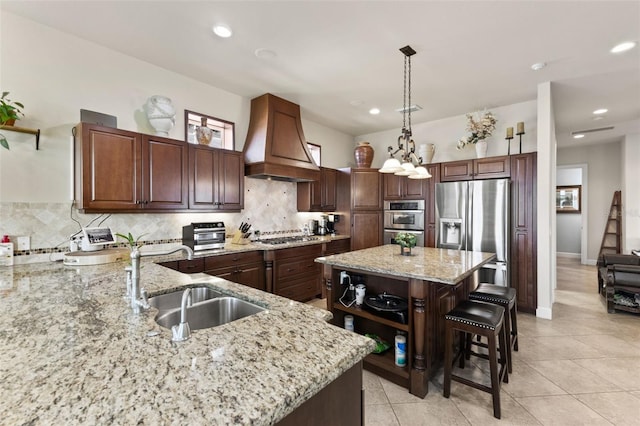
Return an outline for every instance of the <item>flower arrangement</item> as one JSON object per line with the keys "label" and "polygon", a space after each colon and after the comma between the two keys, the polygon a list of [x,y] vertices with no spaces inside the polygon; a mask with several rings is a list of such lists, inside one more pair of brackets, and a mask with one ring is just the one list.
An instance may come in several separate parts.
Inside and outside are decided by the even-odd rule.
{"label": "flower arrangement", "polygon": [[471,135],[460,139],[457,144],[457,149],[459,150],[470,144],[474,144],[491,136],[493,131],[495,130],[497,121],[490,111],[484,113],[483,117],[476,121],[471,113],[466,114],[467,120],[468,120],[467,131],[471,132]]}
{"label": "flower arrangement", "polygon": [[403,247],[407,247],[411,248],[416,246],[417,240],[415,234],[407,233],[398,233],[395,237],[394,239],[396,243]]}

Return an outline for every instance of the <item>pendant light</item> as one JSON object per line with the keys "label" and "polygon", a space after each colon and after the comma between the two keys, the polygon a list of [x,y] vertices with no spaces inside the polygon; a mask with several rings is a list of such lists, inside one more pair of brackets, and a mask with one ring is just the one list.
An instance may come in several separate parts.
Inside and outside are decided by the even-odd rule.
{"label": "pendant light", "polygon": [[[379,172],[382,173],[393,173],[399,176],[407,176],[412,179],[426,179],[431,177],[427,169],[421,166],[422,158],[415,155],[415,143],[412,138],[411,121],[411,56],[417,52],[408,45],[399,50],[405,55],[404,62],[403,109],[403,122],[402,133],[397,139],[398,148],[394,151],[392,146],[388,147],[389,158],[385,162]],[[400,152],[402,163],[394,156]],[[414,161],[417,163],[418,167],[414,166]]]}

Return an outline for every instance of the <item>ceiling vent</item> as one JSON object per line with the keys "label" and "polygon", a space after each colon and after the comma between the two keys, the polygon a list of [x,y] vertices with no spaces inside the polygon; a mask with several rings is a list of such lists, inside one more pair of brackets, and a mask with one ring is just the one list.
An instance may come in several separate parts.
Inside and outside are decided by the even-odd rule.
{"label": "ceiling vent", "polygon": [[415,112],[423,109],[422,107],[416,104],[413,105],[397,109],[396,108],[396,112],[402,113]]}
{"label": "ceiling vent", "polygon": [[599,128],[584,130],[576,131],[572,132],[571,135],[582,134],[592,133],[597,132],[611,130],[615,129],[614,128],[614,126],[610,126],[606,127]]}

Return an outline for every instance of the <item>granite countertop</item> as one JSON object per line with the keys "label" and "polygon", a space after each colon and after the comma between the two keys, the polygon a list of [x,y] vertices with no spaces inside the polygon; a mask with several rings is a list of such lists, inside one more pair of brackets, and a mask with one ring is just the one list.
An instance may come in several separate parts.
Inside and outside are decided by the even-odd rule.
{"label": "granite countertop", "polygon": [[124,298],[126,262],[92,266],[70,267],[60,263],[42,263],[0,268],[0,380],[0,409],[3,424],[172,424],[265,425],[276,423],[375,349],[372,340],[329,324],[330,312],[204,274],[186,275],[155,264],[160,258],[142,258],[141,286],[147,289],[150,296],[183,286],[203,283],[221,291],[266,307],[266,311],[214,328],[193,331],[190,339],[180,343],[170,342],[171,332],[154,323],[155,309],[135,315]]}
{"label": "granite countertop", "polygon": [[317,262],[334,266],[384,274],[404,278],[413,278],[450,284],[456,284],[471,274],[482,266],[495,258],[495,254],[490,253],[423,247],[413,247],[411,256],[404,256],[400,254],[400,247],[396,245],[386,245],[355,251],[318,258]]}

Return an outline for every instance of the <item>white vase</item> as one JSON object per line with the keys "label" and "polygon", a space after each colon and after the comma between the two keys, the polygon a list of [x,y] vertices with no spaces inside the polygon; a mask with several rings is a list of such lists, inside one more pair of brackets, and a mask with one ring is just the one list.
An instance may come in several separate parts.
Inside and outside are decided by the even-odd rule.
{"label": "white vase", "polygon": [[425,145],[425,147],[424,152],[423,150],[424,155],[421,154],[425,162],[425,164],[431,164],[435,153],[435,145],[431,143]]}
{"label": "white vase", "polygon": [[488,146],[486,140],[481,140],[477,142],[476,142],[475,146],[476,152],[476,157],[479,158],[485,158],[487,155],[487,150]]}
{"label": "white vase", "polygon": [[167,97],[159,95],[154,95],[148,99],[144,106],[144,110],[148,120],[158,136],[168,136],[170,131],[175,124],[175,109],[172,104],[171,99]]}

